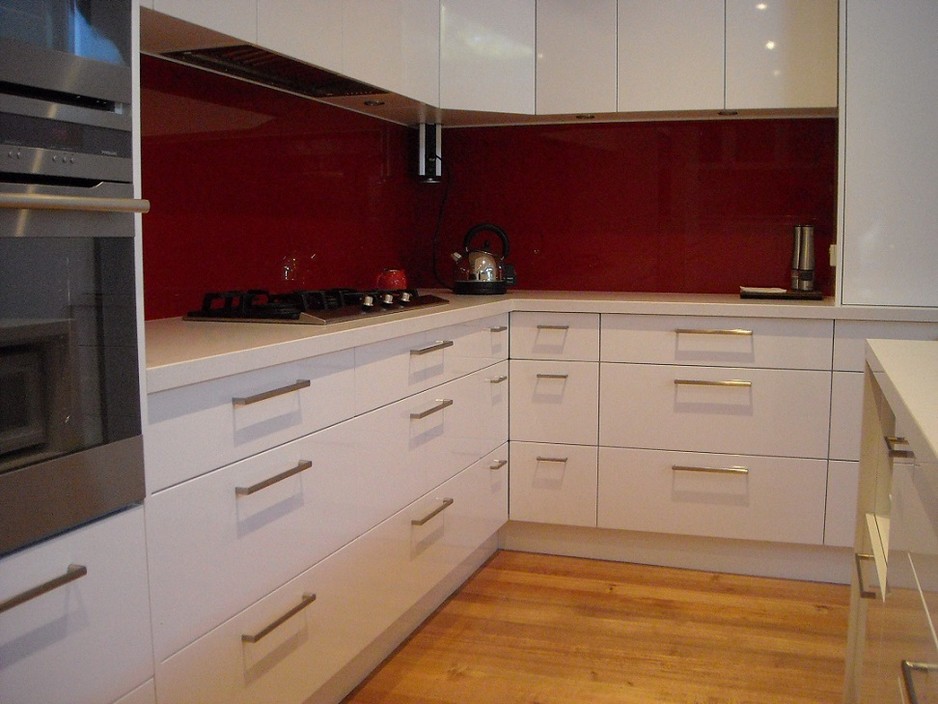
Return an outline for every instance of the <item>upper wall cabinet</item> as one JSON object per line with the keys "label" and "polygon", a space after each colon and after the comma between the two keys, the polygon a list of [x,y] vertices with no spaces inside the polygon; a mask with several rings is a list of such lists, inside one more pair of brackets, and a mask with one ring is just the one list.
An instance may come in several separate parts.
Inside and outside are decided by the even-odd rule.
{"label": "upper wall cabinet", "polygon": [[154,10],[252,43],[257,41],[257,0],[153,0],[152,6]]}
{"label": "upper wall cabinet", "polygon": [[727,109],[826,108],[837,107],[838,17],[838,0],[726,0],[726,82],[725,105]]}
{"label": "upper wall cabinet", "polygon": [[338,72],[342,71],[343,34],[342,27],[344,2],[340,0],[257,0],[257,42],[262,46],[323,68]]}
{"label": "upper wall cabinet", "polygon": [[440,99],[442,108],[530,114],[535,113],[535,0],[441,0]]}
{"label": "upper wall cabinet", "polygon": [[536,113],[542,114],[615,112],[616,108],[616,55],[616,27],[617,7],[616,0],[536,0]]}
{"label": "upper wall cabinet", "polygon": [[846,81],[841,116],[844,156],[840,161],[843,184],[841,230],[838,237],[842,254],[840,273],[842,303],[901,306],[938,306],[938,239],[935,235],[938,211],[934,185],[938,182],[938,141],[934,136],[938,106],[938,75],[935,71],[935,39],[938,35],[938,3],[932,1],[884,3],[880,0],[848,0],[846,11]]}

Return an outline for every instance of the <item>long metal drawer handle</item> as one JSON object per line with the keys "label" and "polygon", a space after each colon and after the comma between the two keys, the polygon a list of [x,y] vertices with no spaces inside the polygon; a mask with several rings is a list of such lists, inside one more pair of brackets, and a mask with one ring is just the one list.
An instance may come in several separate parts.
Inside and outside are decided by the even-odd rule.
{"label": "long metal drawer handle", "polygon": [[914,452],[909,449],[900,449],[896,447],[899,445],[909,446],[909,442],[906,438],[899,436],[883,436],[888,449],[888,454],[890,458],[910,458],[914,457]]}
{"label": "long metal drawer handle", "polygon": [[507,326],[500,325],[498,326],[494,326],[490,327],[490,331],[494,333],[496,333],[503,332],[508,330]]}
{"label": "long metal drawer handle", "polygon": [[410,419],[422,419],[432,414],[440,411],[448,407],[453,405],[454,401],[450,399],[437,399],[437,405],[434,406],[424,411],[410,414]]}
{"label": "long metal drawer handle", "polygon": [[745,475],[749,473],[749,468],[744,466],[713,467],[705,466],[696,466],[672,465],[672,471],[681,471],[701,473],[728,474],[738,474]]}
{"label": "long metal drawer handle", "polygon": [[126,198],[115,198],[80,196],[66,196],[46,194],[0,194],[0,208],[43,210],[57,210],[90,212],[145,213],[150,210],[150,202],[144,199]]}
{"label": "long metal drawer handle", "polygon": [[410,351],[411,356],[419,356],[454,346],[454,341],[450,340],[441,340],[424,347],[412,349]]}
{"label": "long metal drawer handle", "polygon": [[873,599],[877,596],[874,591],[867,589],[864,583],[862,568],[863,561],[875,561],[875,556],[868,553],[855,553],[855,566],[858,580],[859,594],[860,598],[867,599]]}
{"label": "long metal drawer handle", "polygon": [[689,334],[712,335],[743,336],[753,336],[753,330],[735,328],[737,329],[697,329],[679,328],[674,330],[675,334]]}
{"label": "long metal drawer handle", "polygon": [[685,385],[694,386],[738,387],[741,388],[749,388],[753,385],[751,381],[734,379],[730,380],[717,380],[717,381],[693,379],[675,379],[673,383],[677,386]]}
{"label": "long metal drawer handle", "polygon": [[410,521],[413,526],[423,526],[432,519],[454,503],[454,499],[450,498],[444,498],[441,505],[421,519],[414,519]]}
{"label": "long metal drawer handle", "polygon": [[280,395],[284,395],[305,388],[310,387],[311,383],[309,379],[301,379],[289,385],[247,397],[236,397],[232,398],[232,404],[236,406],[245,406],[260,402]]}
{"label": "long metal drawer handle", "polygon": [[564,331],[569,329],[570,325],[552,324],[539,324],[536,326],[538,330],[562,330]]}
{"label": "long metal drawer handle", "polygon": [[569,375],[565,373],[537,373],[535,378],[542,379],[567,379]]}
{"label": "long metal drawer handle", "polygon": [[238,496],[245,496],[253,494],[270,486],[306,470],[312,467],[312,461],[301,460],[296,466],[269,478],[248,487],[235,487],[235,494]]}
{"label": "long metal drawer handle", "polygon": [[508,379],[508,375],[502,375],[495,377],[487,379],[490,383],[495,384],[502,383]]}
{"label": "long metal drawer handle", "polygon": [[87,569],[85,566],[76,564],[69,564],[65,574],[22,592],[0,603],[0,613],[10,610],[22,604],[54,590],[80,578],[87,574]]}
{"label": "long metal drawer handle", "polygon": [[565,463],[568,461],[568,457],[555,457],[537,456],[536,459],[537,462],[563,463]]}
{"label": "long metal drawer handle", "polygon": [[256,643],[262,639],[288,620],[313,603],[317,599],[316,594],[304,593],[299,604],[294,607],[261,630],[254,634],[242,634],[241,641],[248,643]]}
{"label": "long metal drawer handle", "polygon": [[492,462],[489,466],[489,470],[496,470],[500,469],[505,466],[509,461],[502,459],[500,460],[496,460]]}
{"label": "long metal drawer handle", "polygon": [[912,678],[913,672],[931,672],[938,671],[938,664],[903,660],[901,665],[904,684],[909,700],[910,704],[919,704],[919,700],[915,688],[914,682]]}

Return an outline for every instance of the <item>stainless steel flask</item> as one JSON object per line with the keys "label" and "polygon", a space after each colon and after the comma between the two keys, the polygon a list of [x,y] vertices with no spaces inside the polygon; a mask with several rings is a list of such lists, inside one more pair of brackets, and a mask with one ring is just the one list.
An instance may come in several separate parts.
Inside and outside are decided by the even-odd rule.
{"label": "stainless steel flask", "polygon": [[815,264],[814,228],[810,225],[796,225],[794,229],[791,280],[791,291],[814,291]]}

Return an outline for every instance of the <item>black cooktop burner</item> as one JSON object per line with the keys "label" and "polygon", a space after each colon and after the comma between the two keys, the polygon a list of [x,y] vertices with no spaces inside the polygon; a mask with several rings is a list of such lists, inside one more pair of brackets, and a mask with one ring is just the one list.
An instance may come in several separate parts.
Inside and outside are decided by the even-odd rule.
{"label": "black cooktop burner", "polygon": [[415,308],[448,303],[446,299],[431,294],[421,295],[414,289],[361,291],[349,288],[297,291],[273,294],[265,290],[256,289],[206,293],[201,308],[184,315],[185,320],[252,322],[280,322],[310,324],[322,324],[352,320],[367,316],[400,312]]}

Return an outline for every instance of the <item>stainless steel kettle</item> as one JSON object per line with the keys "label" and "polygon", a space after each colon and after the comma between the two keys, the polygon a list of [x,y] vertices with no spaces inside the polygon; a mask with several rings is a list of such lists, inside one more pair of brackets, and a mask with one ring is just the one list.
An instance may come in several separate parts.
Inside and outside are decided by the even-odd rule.
{"label": "stainless steel kettle", "polygon": [[[463,252],[453,252],[452,257],[455,263],[455,271],[453,291],[457,294],[504,294],[508,286],[514,284],[514,268],[504,261],[509,252],[509,240],[504,230],[492,223],[482,223],[471,227],[464,237]],[[491,251],[487,240],[482,249],[470,250],[473,240],[480,232],[492,232],[501,240],[501,254],[498,255]]]}

